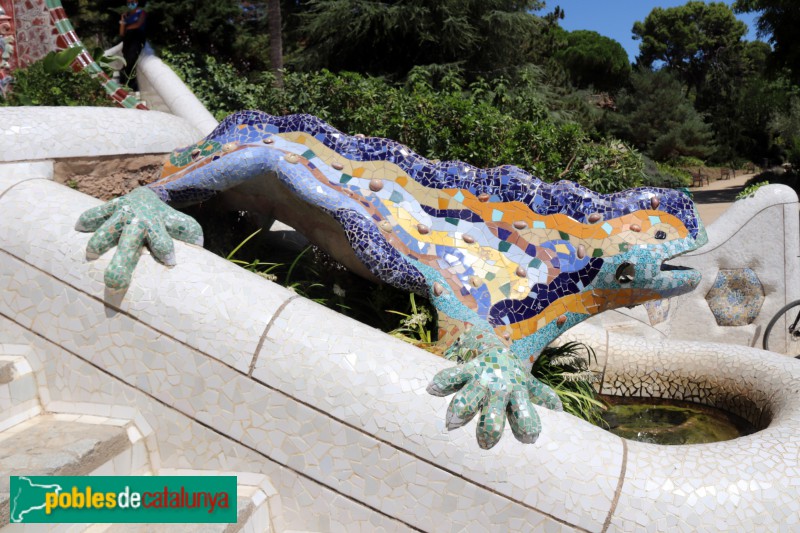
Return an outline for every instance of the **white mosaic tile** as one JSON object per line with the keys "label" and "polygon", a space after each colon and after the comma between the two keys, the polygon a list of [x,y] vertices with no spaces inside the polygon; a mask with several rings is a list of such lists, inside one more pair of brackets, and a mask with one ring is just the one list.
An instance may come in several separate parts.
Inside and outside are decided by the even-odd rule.
{"label": "white mosaic tile", "polygon": [[[80,332],[82,340],[91,344],[99,334],[96,325],[116,313],[115,308],[134,314],[144,322],[182,342],[220,358],[240,371],[247,371],[263,331],[277,308],[294,294],[240,268],[232,268],[228,262],[193,246],[176,243],[177,266],[169,269],[147,256],[141,258],[134,277],[134,285],[125,293],[107,293],[102,282],[104,268],[111,259],[113,251],[94,261],[87,261],[84,256],[90,234],[74,231],[74,225],[80,213],[99,202],[82,194],[54,183],[43,181],[20,185],[0,199],[0,208],[15,212],[16,216],[0,218],[0,248],[111,305],[103,314],[86,314],[77,300],[68,297],[59,283],[44,274],[36,284],[19,277],[15,283],[23,284],[18,296],[25,302],[13,312],[18,320],[27,326],[36,316],[46,329]],[[122,333],[108,329],[109,342]],[[45,207],[41,203],[46,196],[53,198],[51,206]],[[214,299],[206,297],[213,289]],[[49,208],[53,217],[44,215]]]}
{"label": "white mosaic tile", "polygon": [[[18,161],[123,154],[163,153],[194,142],[203,135],[185,120],[173,115],[154,111],[145,111],[107,107],[100,108],[80,107],[1,107],[0,112],[0,123],[7,125],[0,129],[0,161]],[[71,126],[67,129],[63,128],[65,123]]]}

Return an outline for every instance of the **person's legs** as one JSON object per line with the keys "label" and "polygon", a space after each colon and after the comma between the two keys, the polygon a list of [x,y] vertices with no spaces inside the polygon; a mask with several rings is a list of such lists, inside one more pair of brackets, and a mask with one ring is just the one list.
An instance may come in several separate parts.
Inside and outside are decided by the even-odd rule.
{"label": "person's legs", "polygon": [[120,74],[120,81],[122,85],[130,87],[134,91],[139,91],[138,83],[136,79],[135,70],[136,63],[144,45],[144,38],[137,35],[127,36],[123,43],[123,57],[126,63]]}

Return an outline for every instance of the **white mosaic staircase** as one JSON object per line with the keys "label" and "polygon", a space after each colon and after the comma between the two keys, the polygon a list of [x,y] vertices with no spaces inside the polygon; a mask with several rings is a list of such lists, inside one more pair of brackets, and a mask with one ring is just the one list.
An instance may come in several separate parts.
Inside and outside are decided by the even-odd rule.
{"label": "white mosaic staircase", "polygon": [[[61,411],[68,407],[64,402],[48,402],[52,405],[43,405],[42,398],[50,399],[46,389],[40,389],[33,369],[27,358],[32,352],[31,347],[24,344],[2,342],[2,331],[0,331],[0,474],[0,531],[53,531],[52,525],[10,524],[9,487],[11,475],[101,475],[105,476],[154,475],[177,476],[238,475],[237,524],[207,524],[201,529],[205,532],[255,532],[274,531],[281,509],[280,497],[265,474],[258,474],[159,467],[157,443],[152,430],[143,419],[121,418],[65,412],[52,412],[51,407]],[[55,528],[62,531],[113,532],[152,532],[164,530],[164,524],[107,524],[81,525],[71,524]],[[198,531],[198,524],[171,524],[169,531]],[[87,410],[87,405],[74,405],[74,410]]]}

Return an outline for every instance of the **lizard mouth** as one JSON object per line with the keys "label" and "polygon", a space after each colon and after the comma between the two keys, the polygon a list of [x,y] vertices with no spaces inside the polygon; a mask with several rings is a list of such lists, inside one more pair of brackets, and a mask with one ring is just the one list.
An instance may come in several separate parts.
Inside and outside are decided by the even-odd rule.
{"label": "lizard mouth", "polygon": [[670,296],[674,296],[688,292],[694,289],[700,283],[702,276],[700,272],[691,268],[679,265],[670,264],[663,262],[660,266],[659,277],[666,282],[666,292]]}

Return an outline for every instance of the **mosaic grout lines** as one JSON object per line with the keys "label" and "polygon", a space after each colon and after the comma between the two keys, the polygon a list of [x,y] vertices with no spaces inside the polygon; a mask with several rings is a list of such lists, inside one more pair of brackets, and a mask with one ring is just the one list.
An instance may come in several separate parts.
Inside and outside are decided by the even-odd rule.
{"label": "mosaic grout lines", "polygon": [[[462,480],[467,483],[534,512],[542,516],[580,531],[588,533],[588,530],[555,515],[465,476],[445,465],[439,464],[412,451],[367,431],[363,428],[333,415],[258,378],[250,376],[212,355],[203,352],[194,346],[188,345],[166,333],[146,323],[142,322],[135,316],[110,304],[103,300],[33,265],[5,250],[0,250],[7,255],[49,277],[139,323],[144,327],[169,338],[215,363],[221,364],[239,376],[257,383],[278,394],[286,397],[309,409],[332,419],[342,425],[358,432],[397,451]],[[353,502],[370,508],[415,530],[420,530],[399,518],[389,515],[369,504],[344,493],[300,470],[296,469],[237,439],[175,406],[169,404],[154,394],[138,387],[76,352],[67,348],[60,346],[64,350],[108,376],[144,394],[168,408],[176,411],[224,438],[229,439],[315,483],[320,484]],[[20,323],[14,318],[0,311],[0,315],[49,343],[56,343],[44,335]],[[303,298],[294,295],[289,301]]]}

